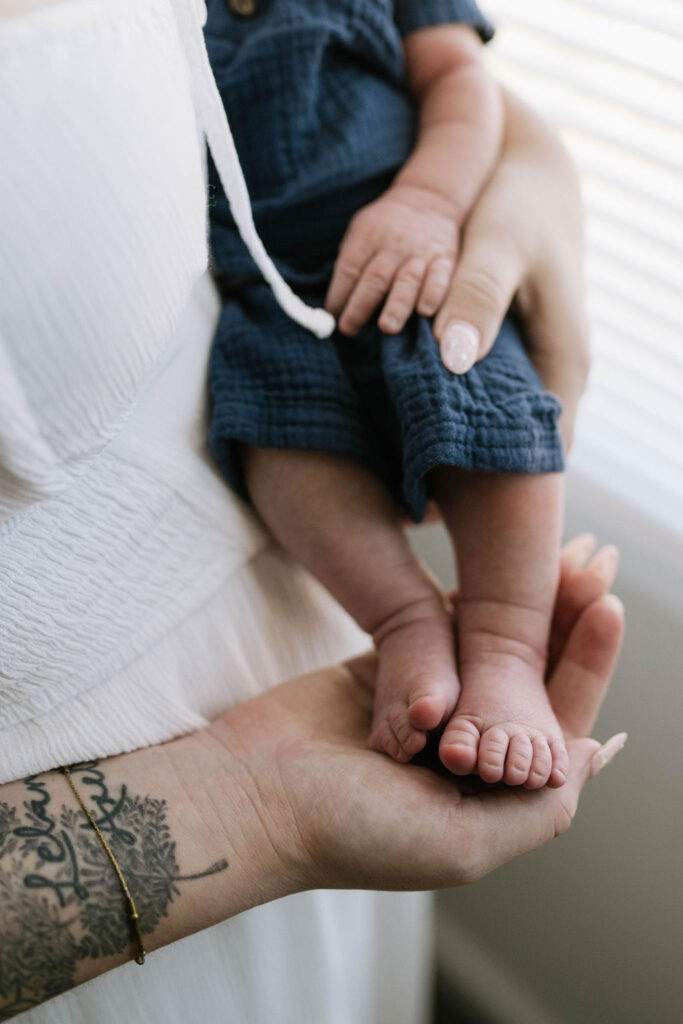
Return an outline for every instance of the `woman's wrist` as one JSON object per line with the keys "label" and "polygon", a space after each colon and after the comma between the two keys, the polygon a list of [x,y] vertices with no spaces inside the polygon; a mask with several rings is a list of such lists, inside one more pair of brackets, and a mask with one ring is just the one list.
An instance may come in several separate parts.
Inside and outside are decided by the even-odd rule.
{"label": "woman's wrist", "polygon": [[[259,713],[252,700],[236,707],[218,718],[208,727],[178,741],[177,755],[187,781],[186,757],[192,760],[191,778],[194,791],[192,801],[202,823],[218,835],[230,867],[227,891],[224,895],[225,918],[250,908],[313,886],[307,859],[296,825],[289,813],[289,804],[277,774],[273,774],[269,748],[249,749],[240,741],[240,721]],[[180,743],[187,743],[187,750],[180,747]]]}
{"label": "woman's wrist", "polygon": [[261,790],[253,770],[240,755],[234,730],[227,726],[227,714],[208,727],[161,745],[106,760],[99,763],[115,796],[124,790],[164,803],[169,842],[175,843],[175,858],[179,875],[178,892],[168,910],[146,937],[149,951],[227,919],[254,906],[285,895],[300,887],[293,865],[296,858],[286,859],[285,829],[279,825],[277,797],[271,804]]}
{"label": "woman's wrist", "polygon": [[[227,745],[203,730],[170,743],[72,767],[71,780],[110,848],[135,903],[145,949],[148,953],[291,890],[294,877],[285,868],[263,824],[265,818],[252,780]],[[3,926],[0,930],[0,1018],[5,1019],[135,957],[138,950],[128,905],[105,847],[83,812],[63,775],[56,769],[0,787],[0,898]]]}

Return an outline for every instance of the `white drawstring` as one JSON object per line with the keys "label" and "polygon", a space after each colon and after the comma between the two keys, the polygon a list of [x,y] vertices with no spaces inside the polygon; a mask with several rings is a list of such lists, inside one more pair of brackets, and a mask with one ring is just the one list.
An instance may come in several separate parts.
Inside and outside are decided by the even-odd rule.
{"label": "white drawstring", "polygon": [[247,188],[230,128],[210,65],[202,30],[207,14],[204,0],[172,0],[190,68],[198,116],[222,184],[229,201],[231,212],[241,236],[264,278],[270,286],[280,306],[289,317],[321,338],[328,337],[335,328],[335,319],[323,309],[309,307],[292,290],[282,278],[268,254],[256,230]]}

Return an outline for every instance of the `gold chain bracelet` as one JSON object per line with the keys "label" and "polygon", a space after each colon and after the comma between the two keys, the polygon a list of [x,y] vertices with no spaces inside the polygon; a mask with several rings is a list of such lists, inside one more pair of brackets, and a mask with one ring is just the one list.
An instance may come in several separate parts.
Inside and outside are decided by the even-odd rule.
{"label": "gold chain bracelet", "polygon": [[145,961],[146,953],[139,924],[139,917],[132,894],[129,889],[122,872],[107,841],[77,790],[72,780],[70,768],[61,766],[60,770],[65,777],[80,806],[104,847],[117,875],[121,888],[129,906],[130,919],[134,929],[138,946],[138,952],[135,958],[136,963],[142,965]]}

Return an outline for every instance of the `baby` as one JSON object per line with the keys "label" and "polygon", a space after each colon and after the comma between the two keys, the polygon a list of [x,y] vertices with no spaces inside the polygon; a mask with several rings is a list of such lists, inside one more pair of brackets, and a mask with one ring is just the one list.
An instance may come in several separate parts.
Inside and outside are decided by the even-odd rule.
{"label": "baby", "polygon": [[[211,448],[233,486],[252,502],[279,542],[323,583],[373,639],[379,655],[379,673],[370,743],[404,762],[421,750],[431,730],[441,730],[440,758],[452,772],[529,788],[563,785],[568,757],[543,684],[550,619],[556,587],[562,511],[562,447],[556,427],[560,403],[542,390],[509,317],[489,356],[473,366],[478,341],[473,327],[456,322],[442,339],[443,363],[429,322],[443,303],[454,266],[462,223],[497,159],[503,129],[500,95],[483,67],[480,50],[489,28],[470,0],[264,0],[238,19],[221,0],[210,0],[206,42],[251,193],[256,226],[283,276],[308,302],[325,304],[338,320],[334,337],[320,341],[284,316],[246,253],[222,194],[212,209],[212,246],[225,300],[211,359]],[[400,507],[419,521],[431,496],[436,500],[455,547],[460,589],[456,643],[441,592],[414,557],[399,523]]]}

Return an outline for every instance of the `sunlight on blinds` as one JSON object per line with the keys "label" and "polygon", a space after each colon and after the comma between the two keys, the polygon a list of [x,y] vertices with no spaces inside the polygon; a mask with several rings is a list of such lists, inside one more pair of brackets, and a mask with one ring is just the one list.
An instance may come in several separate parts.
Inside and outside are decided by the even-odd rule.
{"label": "sunlight on blinds", "polygon": [[572,464],[657,520],[683,533],[683,2],[676,0],[492,0],[483,6],[498,26],[490,57],[497,77],[559,127],[581,170],[587,213],[589,311],[591,319],[594,363],[588,393],[582,405]]}

